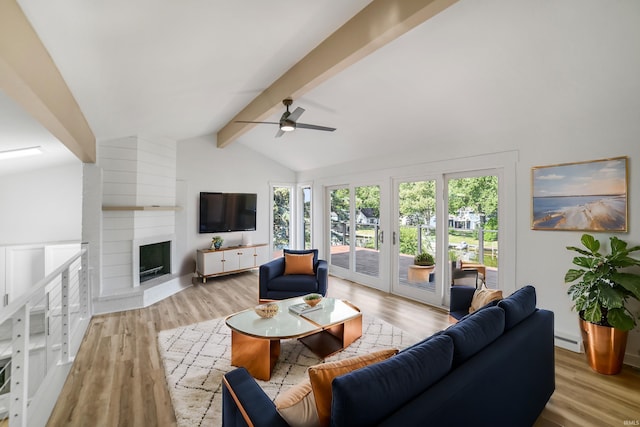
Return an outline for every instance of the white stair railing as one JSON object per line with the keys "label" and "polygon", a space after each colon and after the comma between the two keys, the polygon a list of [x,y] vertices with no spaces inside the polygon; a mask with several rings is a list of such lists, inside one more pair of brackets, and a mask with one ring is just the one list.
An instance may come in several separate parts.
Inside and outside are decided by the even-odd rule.
{"label": "white stair railing", "polygon": [[58,397],[91,318],[88,255],[87,245],[83,244],[79,252],[34,286],[30,292],[19,297],[0,310],[0,407],[0,419],[8,419],[9,426],[45,426]]}

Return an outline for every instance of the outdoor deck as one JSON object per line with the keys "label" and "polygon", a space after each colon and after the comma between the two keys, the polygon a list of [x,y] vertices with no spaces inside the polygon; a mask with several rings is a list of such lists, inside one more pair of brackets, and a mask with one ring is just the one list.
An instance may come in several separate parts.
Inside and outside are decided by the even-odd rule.
{"label": "outdoor deck", "polygon": [[[357,248],[355,254],[356,272],[376,277],[379,275],[379,252],[377,251],[365,248]],[[431,275],[433,280],[429,282],[408,282],[408,275],[409,266],[413,264],[413,256],[407,255],[400,255],[399,260],[399,278],[400,284],[408,286],[424,288],[425,290],[435,291],[435,272]],[[349,269],[349,255],[348,248],[344,246],[333,246],[331,249],[331,257],[330,264]],[[487,288],[498,289],[498,272],[497,268],[487,267],[485,281]]]}

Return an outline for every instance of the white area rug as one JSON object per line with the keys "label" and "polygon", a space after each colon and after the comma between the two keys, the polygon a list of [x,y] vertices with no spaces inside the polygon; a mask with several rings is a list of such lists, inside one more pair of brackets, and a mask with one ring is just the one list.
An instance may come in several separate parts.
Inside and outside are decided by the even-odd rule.
{"label": "white area rug", "polygon": [[[231,352],[231,344],[230,331],[221,318],[165,331],[158,333],[158,343],[165,370],[166,379],[179,426],[221,426],[222,391],[221,384],[222,375],[234,369],[230,364]],[[281,392],[305,378],[308,367],[323,362],[297,340],[282,340],[281,345],[281,353],[273,372],[270,381],[257,381],[262,388],[272,400]],[[363,335],[349,347],[326,360],[331,361],[390,347],[401,349],[420,340],[383,321],[371,316],[363,315]]]}

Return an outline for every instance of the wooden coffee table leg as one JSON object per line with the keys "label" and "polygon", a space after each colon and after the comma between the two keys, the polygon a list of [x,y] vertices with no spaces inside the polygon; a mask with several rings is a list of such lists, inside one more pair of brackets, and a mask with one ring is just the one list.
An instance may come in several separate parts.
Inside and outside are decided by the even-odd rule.
{"label": "wooden coffee table leg", "polygon": [[353,342],[362,336],[362,316],[361,315],[349,320],[344,323],[343,338],[343,348],[345,348],[352,344]]}
{"label": "wooden coffee table leg", "polygon": [[266,381],[270,379],[271,373],[280,353],[280,341],[250,337],[232,330],[231,337],[232,342],[231,355],[231,365],[239,367],[244,367],[254,378]]}
{"label": "wooden coffee table leg", "polygon": [[362,336],[362,316],[360,315],[356,317],[348,320],[341,324],[336,325],[330,328],[324,329],[339,340],[342,348],[343,349],[349,346],[356,340]]}
{"label": "wooden coffee table leg", "polygon": [[338,324],[325,329],[319,332],[300,338],[298,340],[305,345],[320,358],[324,359],[344,349],[350,345],[356,340],[362,336],[362,315],[356,317],[348,320],[343,323]]}

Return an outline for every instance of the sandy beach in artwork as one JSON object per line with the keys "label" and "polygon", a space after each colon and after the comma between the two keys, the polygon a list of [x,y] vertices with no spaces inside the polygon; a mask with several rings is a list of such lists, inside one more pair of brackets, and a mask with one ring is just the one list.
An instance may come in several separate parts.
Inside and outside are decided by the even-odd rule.
{"label": "sandy beach in artwork", "polygon": [[623,197],[604,199],[582,205],[569,207],[555,212],[551,212],[541,218],[535,219],[533,223],[534,227],[540,229],[592,230],[612,231],[617,230],[624,230],[626,222],[626,202]]}

